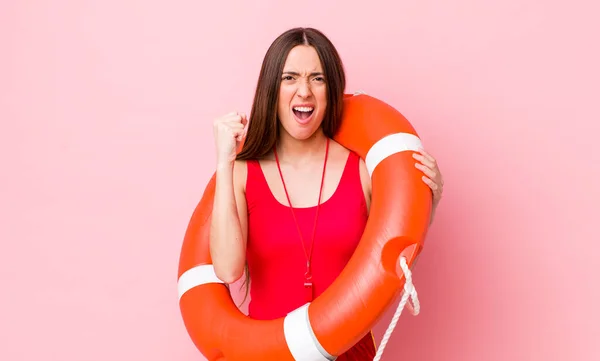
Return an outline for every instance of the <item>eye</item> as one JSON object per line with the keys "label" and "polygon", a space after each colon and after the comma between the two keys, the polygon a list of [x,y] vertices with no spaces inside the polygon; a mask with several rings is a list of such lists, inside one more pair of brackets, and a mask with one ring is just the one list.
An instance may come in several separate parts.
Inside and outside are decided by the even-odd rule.
{"label": "eye", "polygon": [[326,80],[322,77],[316,77],[313,79],[319,82],[323,82]]}
{"label": "eye", "polygon": [[293,80],[293,77],[289,75],[282,77],[282,80],[288,81]]}

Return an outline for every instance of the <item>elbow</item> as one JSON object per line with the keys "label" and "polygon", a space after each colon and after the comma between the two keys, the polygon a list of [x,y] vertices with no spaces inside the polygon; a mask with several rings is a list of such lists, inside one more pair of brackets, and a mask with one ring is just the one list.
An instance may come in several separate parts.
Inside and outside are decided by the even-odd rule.
{"label": "elbow", "polygon": [[226,268],[218,267],[215,264],[214,268],[216,277],[227,284],[231,284],[236,282],[242,277],[243,273],[243,267],[237,267],[233,268],[233,267]]}

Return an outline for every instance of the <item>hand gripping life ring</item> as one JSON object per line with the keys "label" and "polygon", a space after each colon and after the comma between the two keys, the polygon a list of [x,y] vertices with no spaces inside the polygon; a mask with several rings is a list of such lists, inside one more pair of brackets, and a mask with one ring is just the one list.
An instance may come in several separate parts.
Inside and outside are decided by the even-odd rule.
{"label": "hand gripping life ring", "polygon": [[[344,112],[341,128],[334,138],[344,146],[355,152],[365,160],[372,182],[372,200],[369,218],[359,245],[344,270],[328,289],[311,303],[303,306],[278,320],[254,320],[243,314],[233,302],[227,286],[215,275],[209,251],[209,229],[215,186],[215,175],[211,178],[192,216],[185,234],[181,251],[178,276],[179,305],[185,327],[196,347],[210,361],[331,361],[351,347],[367,333],[404,288],[400,311],[410,293],[414,296],[414,289],[407,288],[410,278],[410,268],[422,249],[429,223],[431,208],[431,192],[421,179],[422,173],[414,167],[415,160],[411,156],[422,144],[411,124],[396,110],[384,102],[364,94],[344,96]],[[388,340],[384,337],[379,353]],[[393,323],[400,317],[397,310]]]}

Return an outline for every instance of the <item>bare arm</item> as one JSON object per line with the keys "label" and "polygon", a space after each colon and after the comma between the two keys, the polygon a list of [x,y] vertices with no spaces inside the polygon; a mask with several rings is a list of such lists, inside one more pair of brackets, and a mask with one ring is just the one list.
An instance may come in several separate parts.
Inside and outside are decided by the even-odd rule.
{"label": "bare arm", "polygon": [[235,283],[243,274],[246,258],[247,222],[247,208],[245,194],[245,187],[247,172],[245,162],[241,161],[220,165],[217,170],[215,195],[211,222],[210,241],[210,251],[213,264],[217,277],[227,283]]}
{"label": "bare arm", "polygon": [[372,190],[371,178],[369,176],[365,161],[361,158],[359,163],[360,175],[361,182],[363,191],[365,198],[368,213],[370,213],[371,198]]}

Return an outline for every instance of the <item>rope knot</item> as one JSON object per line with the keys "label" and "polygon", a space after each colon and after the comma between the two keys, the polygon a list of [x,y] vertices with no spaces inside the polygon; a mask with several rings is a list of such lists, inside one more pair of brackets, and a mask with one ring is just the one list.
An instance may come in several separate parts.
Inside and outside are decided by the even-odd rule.
{"label": "rope knot", "polygon": [[402,297],[400,302],[389,326],[384,335],[379,348],[378,349],[374,361],[379,361],[392,333],[409,298],[409,296],[413,304],[412,307],[409,302],[409,310],[414,316],[418,315],[420,308],[417,292],[412,282],[412,273],[407,264],[406,257],[401,257],[399,261],[405,280]]}

